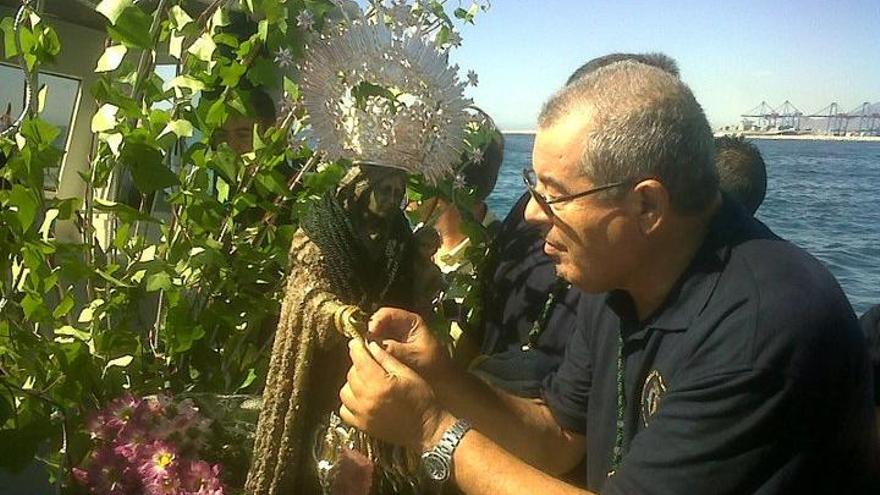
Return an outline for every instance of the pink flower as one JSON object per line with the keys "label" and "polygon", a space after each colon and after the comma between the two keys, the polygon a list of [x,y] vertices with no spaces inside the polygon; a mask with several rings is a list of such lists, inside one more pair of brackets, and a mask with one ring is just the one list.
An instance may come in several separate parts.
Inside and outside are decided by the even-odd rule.
{"label": "pink flower", "polygon": [[103,416],[106,433],[110,434],[109,439],[112,439],[116,435],[128,424],[138,419],[137,412],[143,401],[129,394],[126,394],[121,397],[116,399],[111,402],[100,416]]}
{"label": "pink flower", "polygon": [[176,495],[180,494],[180,481],[176,475],[164,474],[146,481],[144,482],[144,495]]}
{"label": "pink flower", "polygon": [[95,449],[83,466],[74,468],[72,474],[76,481],[98,495],[136,494],[153,495],[224,495],[225,488],[220,480],[220,466],[194,459],[205,442],[211,421],[202,417],[192,400],[173,402],[168,396],[162,395],[141,399],[125,394],[88,418],[87,424],[95,444]]}
{"label": "pink flower", "polygon": [[199,460],[197,461],[192,461],[184,465],[182,469],[182,484],[183,488],[188,494],[203,495],[223,495],[225,492],[220,477],[220,465],[211,465],[204,461]]}
{"label": "pink flower", "polygon": [[143,450],[143,455],[140,456],[140,464],[137,469],[143,478],[145,482],[155,480],[163,483],[172,478],[176,479],[179,466],[179,459],[176,449],[169,443],[162,441],[155,441],[150,444],[145,446]]}
{"label": "pink flower", "polygon": [[132,428],[125,428],[117,437],[113,442],[113,449],[116,454],[121,456],[130,463],[136,464],[143,455],[145,450],[153,441],[147,431],[141,428]]}
{"label": "pink flower", "polygon": [[87,469],[74,468],[74,476],[77,481],[90,489],[92,493],[103,495],[124,495],[132,493],[137,485],[133,471],[128,464],[125,459],[115,454],[111,448],[105,447],[93,452],[89,459]]}
{"label": "pink flower", "polygon": [[93,411],[88,416],[86,420],[86,426],[92,439],[95,440],[107,441],[115,437],[116,431],[112,429],[108,426],[108,417],[103,412]]}

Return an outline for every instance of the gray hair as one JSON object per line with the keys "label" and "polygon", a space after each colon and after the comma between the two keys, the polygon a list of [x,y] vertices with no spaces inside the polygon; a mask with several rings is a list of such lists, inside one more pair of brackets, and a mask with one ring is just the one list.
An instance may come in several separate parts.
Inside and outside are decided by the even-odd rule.
{"label": "gray hair", "polygon": [[641,53],[627,53],[617,52],[591,59],[582,65],[573,73],[569,77],[565,86],[571,85],[579,79],[601,68],[617,62],[630,60],[656,67],[676,77],[680,76],[679,69],[676,61],[672,58],[662,53],[657,52]]}
{"label": "gray hair", "polygon": [[584,150],[580,165],[584,174],[598,185],[621,181],[655,178],[664,184],[669,193],[673,207],[682,212],[694,212],[702,210],[717,196],[718,176],[714,161],[714,149],[712,132],[702,109],[687,86],[674,76],[661,69],[628,59],[599,68],[560,90],[544,106],[538,118],[539,129],[549,127],[571,115],[593,111],[594,115],[584,140]]}

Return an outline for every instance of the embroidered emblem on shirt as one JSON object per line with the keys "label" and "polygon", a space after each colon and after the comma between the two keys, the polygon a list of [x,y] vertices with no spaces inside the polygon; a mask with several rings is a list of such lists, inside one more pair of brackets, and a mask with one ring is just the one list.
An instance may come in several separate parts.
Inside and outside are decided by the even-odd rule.
{"label": "embroidered emblem on shirt", "polygon": [[666,391],[666,387],[663,378],[657,370],[653,370],[648,375],[644,383],[641,395],[641,415],[645,427],[647,427],[651,419],[656,413],[659,408],[660,402]]}

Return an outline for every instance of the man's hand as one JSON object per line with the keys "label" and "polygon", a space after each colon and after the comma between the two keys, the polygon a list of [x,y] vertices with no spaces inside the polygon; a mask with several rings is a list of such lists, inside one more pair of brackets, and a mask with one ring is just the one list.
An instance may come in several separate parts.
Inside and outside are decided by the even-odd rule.
{"label": "man's hand", "polygon": [[346,423],[387,442],[421,450],[435,443],[453,420],[449,414],[442,411],[429,385],[412,370],[383,350],[374,342],[370,342],[369,350],[362,339],[354,339],[349,343],[350,355],[353,363],[347,377],[347,381],[340,392],[341,403],[340,416]]}
{"label": "man's hand", "polygon": [[378,310],[370,319],[368,326],[368,330],[370,337],[379,342],[384,349],[398,360],[417,371],[421,376],[433,383],[447,375],[450,370],[454,365],[446,349],[431,333],[424,321],[419,315],[400,309],[386,307]]}

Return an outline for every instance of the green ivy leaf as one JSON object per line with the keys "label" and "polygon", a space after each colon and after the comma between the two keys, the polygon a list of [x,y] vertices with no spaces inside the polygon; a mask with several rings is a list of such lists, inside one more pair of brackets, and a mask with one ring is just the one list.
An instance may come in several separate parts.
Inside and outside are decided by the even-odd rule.
{"label": "green ivy leaf", "polygon": [[60,129],[46,121],[38,118],[36,119],[29,119],[23,122],[20,132],[29,142],[36,144],[38,149],[45,148],[51,146],[60,133]]}
{"label": "green ivy leaf", "polygon": [[133,0],[103,0],[96,6],[95,10],[105,16],[109,20],[111,24],[115,24],[117,20],[124,10],[133,5]]}
{"label": "green ivy leaf", "polygon": [[139,8],[135,6],[131,6],[124,9],[117,18],[115,23],[107,28],[108,34],[116,41],[131,47],[137,47],[146,50],[152,49],[153,40],[151,34],[152,17],[145,13]]}
{"label": "green ivy leaf", "polygon": [[271,171],[258,174],[255,179],[258,184],[272,193],[283,196],[287,193],[286,181],[283,175],[275,171]]}
{"label": "green ivy leaf", "polygon": [[183,119],[177,119],[169,122],[162,133],[163,135],[167,132],[172,132],[179,138],[187,138],[193,136],[194,128],[191,122]]}
{"label": "green ivy leaf", "polygon": [[248,72],[248,79],[254,82],[250,74],[254,69],[253,67],[251,71],[247,71],[246,67],[242,64],[235,62],[227,66],[223,66],[218,70],[224,86],[231,87],[237,86],[242,75]]}
{"label": "green ivy leaf", "polygon": [[39,230],[40,235],[41,233],[43,241],[48,241],[50,238],[53,226],[55,221],[59,215],[59,211],[55,208],[51,208],[46,211],[42,225]]}
{"label": "green ivy leaf", "polygon": [[212,60],[213,54],[217,47],[210,34],[211,33],[205,33],[192,44],[187,51],[198,59],[209,63]]}
{"label": "green ivy leaf", "polygon": [[57,319],[62,318],[68,314],[74,306],[75,303],[73,297],[68,293],[56,307],[53,311],[53,317]]}
{"label": "green ivy leaf", "polygon": [[127,53],[128,48],[124,45],[112,45],[114,46],[107,47],[99,60],[95,69],[95,72],[107,72],[116,70],[119,66]]}
{"label": "green ivy leaf", "polygon": [[197,324],[193,321],[181,310],[169,314],[169,323],[167,327],[168,333],[168,342],[172,352],[177,353],[185,352],[191,349],[194,343],[204,337],[206,333],[202,325]]}
{"label": "green ivy leaf", "polygon": [[439,30],[435,38],[435,43],[438,45],[442,45],[446,43],[449,39],[451,31],[448,26],[443,25]]}
{"label": "green ivy leaf", "polygon": [[14,19],[11,17],[4,17],[0,23],[0,29],[2,29],[4,37],[4,53],[7,60],[11,59],[19,54],[16,42],[16,38],[17,32],[14,26]]}
{"label": "green ivy leaf", "polygon": [[155,223],[160,221],[153,217],[139,211],[124,204],[96,198],[94,204],[94,209],[100,211],[115,213],[122,222],[129,223],[133,223],[136,221],[143,221]]}
{"label": "green ivy leaf", "polygon": [[285,94],[286,98],[292,101],[295,101],[299,99],[300,92],[299,87],[295,82],[288,78],[284,76],[283,83],[283,87]]}
{"label": "green ivy leaf", "polygon": [[26,318],[37,321],[45,318],[50,314],[44,303],[43,299],[32,294],[28,294],[21,300],[21,306]]}
{"label": "green ivy leaf", "polygon": [[58,219],[65,220],[72,218],[73,214],[78,211],[82,204],[82,199],[77,197],[70,197],[72,198],[59,199],[55,204],[55,208],[57,208],[59,212]]}
{"label": "green ivy leaf", "polygon": [[183,43],[185,39],[185,35],[180,35],[176,30],[172,30],[169,40],[169,54],[176,59],[180,60],[181,58]]}
{"label": "green ivy leaf", "polygon": [[161,151],[148,145],[137,143],[126,143],[120,154],[120,161],[130,168],[135,185],[141,193],[148,194],[178,184],[178,178],[164,163],[164,157]]}
{"label": "green ivy leaf", "polygon": [[118,287],[132,288],[131,285],[113,276],[106,271],[100,269],[96,269],[95,272],[102,278]]}
{"label": "green ivy leaf", "polygon": [[223,178],[230,183],[235,183],[238,173],[238,163],[235,156],[231,150],[226,146],[221,145],[221,147],[213,155],[212,160],[209,161],[209,166],[220,173]]}
{"label": "green ivy leaf", "polygon": [[190,76],[184,75],[180,75],[164,84],[162,89],[167,90],[173,88],[184,88],[189,89],[192,91],[202,91],[206,87],[204,83]]}
{"label": "green ivy leaf", "polygon": [[64,338],[70,338],[78,340],[84,343],[88,343],[92,341],[92,335],[88,332],[80,330],[68,325],[66,325],[54,330],[55,335]]}
{"label": "green ivy leaf", "polygon": [[128,366],[133,361],[134,357],[131,355],[125,355],[108,361],[104,368],[105,373],[109,368],[114,367],[120,367],[124,368]]}
{"label": "green ivy leaf", "polygon": [[116,115],[119,109],[117,106],[109,104],[105,104],[101,106],[93,117],[91,123],[91,130],[96,133],[109,131],[117,125],[118,121]]}
{"label": "green ivy leaf", "polygon": [[228,114],[227,108],[223,99],[219,99],[212,103],[209,108],[205,118],[207,124],[217,126],[224,122]]}
{"label": "green ivy leaf", "polygon": [[245,389],[253,383],[257,376],[255,372],[254,368],[249,368],[248,373],[246,377],[242,383],[235,391],[240,391]]}
{"label": "green ivy leaf", "polygon": [[247,71],[247,79],[255,86],[269,88],[277,88],[279,80],[276,65],[271,62],[268,58],[262,57],[258,57],[253,63]]}
{"label": "green ivy leaf", "polygon": [[193,22],[192,17],[183,9],[179,5],[175,5],[171,7],[169,12],[173,25],[177,30],[181,30],[189,24]]}
{"label": "green ivy leaf", "polygon": [[161,270],[160,272],[154,273],[148,276],[145,288],[147,292],[155,292],[161,290],[168,290],[174,287],[173,286],[169,274]]}
{"label": "green ivy leaf", "polygon": [[264,19],[258,22],[258,27],[257,36],[260,41],[264,42],[268,39],[269,23],[268,19]]}
{"label": "green ivy leaf", "polygon": [[23,231],[27,231],[33,223],[36,216],[39,205],[38,199],[31,190],[16,184],[13,187],[9,197],[9,201],[12,206],[16,207],[16,216]]}
{"label": "green ivy leaf", "polygon": [[50,26],[44,26],[37,32],[35,39],[35,45],[34,50],[35,54],[41,62],[52,62],[61,50],[61,44],[57,34]]}

